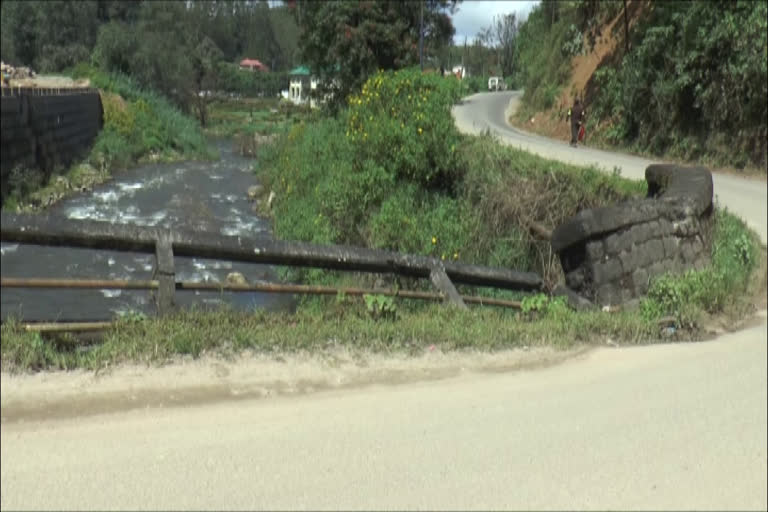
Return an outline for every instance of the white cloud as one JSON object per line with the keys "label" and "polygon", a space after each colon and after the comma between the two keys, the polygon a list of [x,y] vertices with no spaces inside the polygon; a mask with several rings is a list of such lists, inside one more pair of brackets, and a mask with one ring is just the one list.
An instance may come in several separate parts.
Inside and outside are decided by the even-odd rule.
{"label": "white cloud", "polygon": [[454,38],[455,44],[463,44],[465,35],[468,43],[472,43],[476,35],[482,28],[490,25],[494,16],[512,13],[516,13],[518,18],[525,19],[535,4],[539,4],[539,0],[503,1],[479,1],[465,0],[458,4],[458,11],[452,16],[453,24],[456,30]]}

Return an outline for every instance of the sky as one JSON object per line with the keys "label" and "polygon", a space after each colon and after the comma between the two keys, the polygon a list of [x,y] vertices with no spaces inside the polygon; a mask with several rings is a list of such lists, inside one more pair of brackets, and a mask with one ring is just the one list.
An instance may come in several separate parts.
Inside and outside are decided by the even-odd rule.
{"label": "sky", "polygon": [[465,0],[458,4],[458,11],[451,17],[456,31],[454,38],[455,44],[463,44],[466,35],[468,44],[473,42],[475,36],[482,28],[490,25],[494,16],[515,12],[518,18],[525,18],[534,5],[538,4],[540,0],[492,1]]}

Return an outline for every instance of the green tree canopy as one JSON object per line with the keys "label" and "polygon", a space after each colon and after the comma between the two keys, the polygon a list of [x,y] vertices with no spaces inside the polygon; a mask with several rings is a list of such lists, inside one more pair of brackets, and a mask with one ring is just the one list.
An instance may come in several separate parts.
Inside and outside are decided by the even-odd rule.
{"label": "green tree canopy", "polygon": [[[302,32],[300,44],[300,53],[304,63],[321,79],[320,94],[333,93],[332,105],[337,106],[343,102],[351,91],[361,87],[369,75],[378,69],[385,70],[398,69],[418,63],[420,15],[419,3],[395,1],[364,1],[360,2],[330,1],[326,2],[303,2],[295,7]],[[436,53],[437,48],[449,46],[455,31],[448,15],[456,5],[456,0],[428,0],[423,2],[423,15],[424,37],[427,52]]]}

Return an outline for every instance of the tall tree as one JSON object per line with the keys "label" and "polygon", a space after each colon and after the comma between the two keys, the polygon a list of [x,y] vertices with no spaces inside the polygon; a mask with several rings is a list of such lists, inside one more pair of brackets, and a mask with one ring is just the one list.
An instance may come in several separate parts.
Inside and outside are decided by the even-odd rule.
{"label": "tall tree", "polygon": [[494,17],[491,29],[491,33],[496,47],[497,55],[497,63],[503,76],[511,76],[515,70],[517,57],[517,47],[518,25],[515,13],[510,13]]}
{"label": "tall tree", "polygon": [[[333,93],[332,107],[337,107],[343,102],[351,91],[361,86],[369,74],[379,69],[397,69],[418,63],[419,11],[411,2],[369,0],[360,2],[335,1],[302,3],[300,52],[305,64],[309,66],[312,72],[321,78],[320,94]],[[446,14],[456,6],[456,0],[426,0],[424,4],[424,36],[432,47],[449,44],[455,31]]]}

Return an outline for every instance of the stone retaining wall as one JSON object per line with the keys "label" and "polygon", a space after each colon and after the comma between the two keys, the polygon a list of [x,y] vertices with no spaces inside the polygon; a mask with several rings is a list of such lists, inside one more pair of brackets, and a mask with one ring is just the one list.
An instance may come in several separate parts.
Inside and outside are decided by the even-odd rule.
{"label": "stone retaining wall", "polygon": [[582,211],[561,225],[552,233],[552,248],[559,256],[568,287],[582,296],[599,305],[616,305],[625,303],[646,294],[651,280],[665,273],[679,273],[690,268],[700,268],[709,261],[713,188],[711,173],[703,167],[688,168],[666,164],[649,166],[646,170],[649,197],[617,205]]}
{"label": "stone retaining wall", "polygon": [[3,88],[1,117],[2,123],[1,135],[2,153],[0,168],[3,201],[11,191],[10,175],[14,168],[42,170],[46,182],[56,170],[65,168],[76,159],[87,152],[103,124],[103,115],[100,97],[96,89],[13,89]]}

